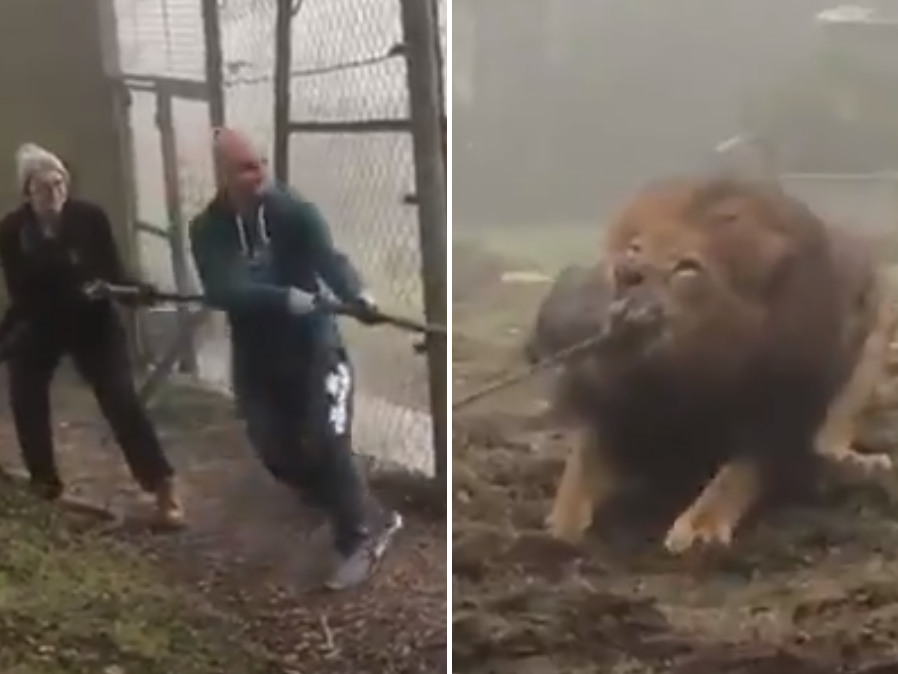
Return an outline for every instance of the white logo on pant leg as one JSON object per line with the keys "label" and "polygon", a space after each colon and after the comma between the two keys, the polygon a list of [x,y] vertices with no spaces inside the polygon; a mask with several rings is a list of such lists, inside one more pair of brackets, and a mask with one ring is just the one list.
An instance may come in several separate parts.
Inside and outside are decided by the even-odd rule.
{"label": "white logo on pant leg", "polygon": [[329,423],[336,434],[341,435],[347,432],[349,420],[348,404],[351,386],[351,373],[349,367],[345,364],[340,364],[326,377],[325,386],[330,403],[329,408]]}

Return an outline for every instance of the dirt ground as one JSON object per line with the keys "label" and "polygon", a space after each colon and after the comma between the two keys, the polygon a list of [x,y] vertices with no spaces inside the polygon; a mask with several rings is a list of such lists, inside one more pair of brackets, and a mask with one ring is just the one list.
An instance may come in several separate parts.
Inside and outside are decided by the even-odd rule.
{"label": "dirt ground", "polygon": [[[446,537],[443,495],[438,495],[442,508],[434,507],[428,491],[413,477],[377,474],[372,477],[373,491],[385,502],[402,509],[407,524],[383,562],[377,577],[363,588],[337,596],[314,591],[331,547],[320,517],[304,509],[260,469],[227,402],[204,393],[171,390],[152,410],[172,459],[176,463],[189,511],[190,529],[178,534],[152,533],[138,525],[145,505],[134,489],[118,453],[99,420],[93,399],[68,375],[61,373],[54,391],[57,426],[57,446],[71,498],[114,512],[119,519],[110,523],[107,534],[137,547],[143,556],[163,566],[176,579],[200,590],[212,604],[237,619],[255,641],[275,656],[283,674],[314,672],[322,674],[438,674],[446,671]],[[14,472],[19,464],[7,406],[0,406],[0,467]]]}
{"label": "dirt ground", "polygon": [[[743,530],[733,549],[675,559],[661,551],[659,521],[614,517],[598,525],[582,548],[571,549],[549,541],[541,532],[565,449],[565,435],[538,422],[546,391],[546,382],[532,382],[458,412],[453,419],[453,671],[459,674],[882,674],[898,672],[898,501],[898,477],[878,485],[829,486],[810,500],[770,514]],[[454,287],[454,296],[467,299],[454,305],[453,379],[455,400],[517,365],[516,350],[544,286],[514,286],[480,278],[477,293]],[[879,444],[898,447],[898,415],[886,408],[872,416],[868,434]]]}

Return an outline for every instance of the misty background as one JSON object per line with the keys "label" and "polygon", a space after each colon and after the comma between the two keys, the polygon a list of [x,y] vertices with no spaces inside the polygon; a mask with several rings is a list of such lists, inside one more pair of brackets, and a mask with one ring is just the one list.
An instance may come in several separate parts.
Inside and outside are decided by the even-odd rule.
{"label": "misty background", "polygon": [[455,233],[487,233],[511,227],[549,229],[597,223],[638,187],[659,177],[749,160],[783,175],[784,184],[829,214],[877,229],[893,228],[898,214],[898,186],[890,174],[898,164],[898,27],[898,2],[883,0],[848,9],[831,0],[532,0],[525,5],[514,0],[453,0],[453,223]]}

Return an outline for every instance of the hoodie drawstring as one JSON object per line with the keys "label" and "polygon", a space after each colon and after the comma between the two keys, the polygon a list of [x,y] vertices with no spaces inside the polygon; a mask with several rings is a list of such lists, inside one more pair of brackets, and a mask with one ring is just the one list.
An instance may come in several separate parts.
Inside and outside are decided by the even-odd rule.
{"label": "hoodie drawstring", "polygon": [[267,246],[270,241],[270,235],[265,214],[264,206],[260,205],[257,210],[256,217],[257,236],[251,239],[247,224],[244,218],[238,214],[236,217],[236,223],[241,250],[244,256],[249,257],[253,256],[255,246],[251,244],[253,240],[257,241],[263,246]]}

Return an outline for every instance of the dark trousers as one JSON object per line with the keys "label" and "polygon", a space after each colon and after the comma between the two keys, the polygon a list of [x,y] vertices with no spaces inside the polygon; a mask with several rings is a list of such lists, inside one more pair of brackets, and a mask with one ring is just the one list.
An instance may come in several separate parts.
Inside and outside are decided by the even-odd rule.
{"label": "dark trousers", "polygon": [[79,373],[92,389],[102,414],[108,423],[135,480],[144,490],[154,491],[173,475],[173,471],[164,454],[154,428],[137,394],[132,377],[125,336],[120,325],[111,321],[106,326],[78,326],[73,330],[64,330],[57,326],[32,326],[27,337],[16,349],[9,362],[9,396],[16,429],[24,463],[34,483],[46,486],[61,486],[55,455],[51,422],[50,385],[54,374],[63,356],[70,355]]}
{"label": "dark trousers", "polygon": [[266,468],[275,479],[298,492],[304,501],[326,513],[332,524],[337,550],[345,555],[352,554],[366,538],[366,486],[353,456],[352,435],[354,385],[351,365],[344,349],[327,347],[316,350],[319,357],[311,359],[306,366],[290,371],[262,375],[250,373],[248,377],[236,376],[235,386],[239,411],[244,419],[249,440]]}

